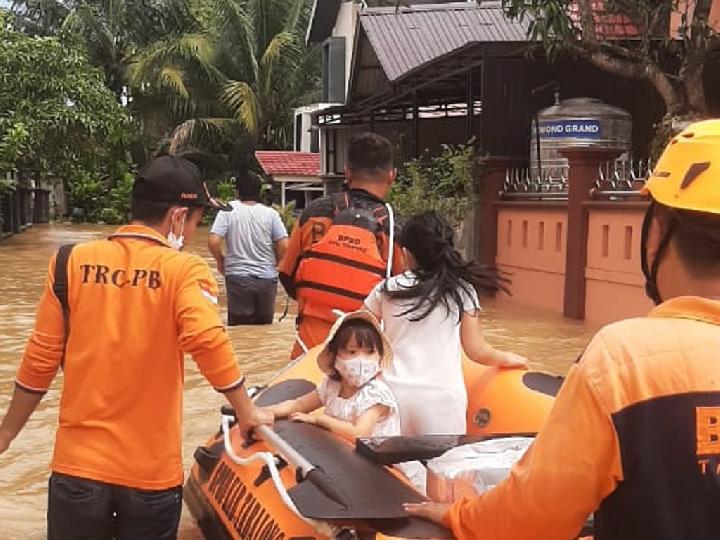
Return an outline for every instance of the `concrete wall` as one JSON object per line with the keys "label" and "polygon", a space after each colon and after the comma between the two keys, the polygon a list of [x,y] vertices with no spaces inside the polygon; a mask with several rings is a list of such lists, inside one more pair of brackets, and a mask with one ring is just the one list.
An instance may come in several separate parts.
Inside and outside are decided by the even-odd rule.
{"label": "concrete wall", "polygon": [[511,296],[502,295],[502,300],[523,305],[545,308],[561,314],[563,310],[563,296],[565,269],[565,249],[567,229],[567,219],[566,210],[562,206],[538,208],[538,205],[531,203],[497,203],[497,265],[509,274],[512,281]]}
{"label": "concrete wall", "polygon": [[[520,305],[543,308],[562,315],[564,306],[566,270],[567,208],[563,203],[546,203],[534,201],[530,202],[496,202],[497,228],[496,264],[510,275],[512,282],[510,289],[512,294],[499,296],[501,301]],[[624,318],[646,315],[652,307],[651,301],[646,297],[644,288],[645,280],[641,272],[640,249],[642,221],[646,207],[646,203],[600,202],[587,202],[585,206],[588,221],[587,248],[587,261],[584,272],[585,280],[585,319],[594,324],[600,325]]]}
{"label": "concrete wall", "polygon": [[644,315],[652,308],[652,303],[646,296],[644,290],[645,280],[641,272],[640,249],[642,223],[646,205],[606,202],[608,203],[588,203],[588,232],[586,276],[586,293],[585,318],[594,323],[602,324],[623,318]]}

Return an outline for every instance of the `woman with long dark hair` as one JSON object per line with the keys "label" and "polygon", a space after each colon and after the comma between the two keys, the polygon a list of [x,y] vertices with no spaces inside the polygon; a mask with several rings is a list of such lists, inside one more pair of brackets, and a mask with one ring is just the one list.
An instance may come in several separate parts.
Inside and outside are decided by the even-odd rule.
{"label": "woman with long dark hair", "polygon": [[461,346],[471,361],[499,367],[517,367],[526,365],[526,360],[518,355],[497,350],[487,343],[483,336],[478,295],[490,295],[506,288],[508,280],[496,270],[474,262],[466,262],[454,247],[452,227],[431,211],[410,218],[403,228],[401,243],[409,270],[378,285],[366,299],[366,307],[384,322],[385,332],[393,347],[395,359],[391,367],[385,370],[384,376],[399,401],[403,435],[448,434],[464,434],[466,430],[467,391],[464,384],[461,360]]}

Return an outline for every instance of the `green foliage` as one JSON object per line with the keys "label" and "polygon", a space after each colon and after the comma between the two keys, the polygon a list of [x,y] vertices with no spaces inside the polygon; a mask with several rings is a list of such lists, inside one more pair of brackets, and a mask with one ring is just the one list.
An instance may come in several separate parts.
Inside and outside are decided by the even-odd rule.
{"label": "green foliage", "polygon": [[81,221],[97,221],[102,210],[103,206],[103,200],[104,184],[99,177],[94,175],[90,172],[81,169],[73,172],[68,181],[68,202],[72,212],[72,218]]}
{"label": "green foliage", "polygon": [[[720,36],[711,23],[710,12],[714,4],[713,0],[701,0],[688,4],[674,0],[608,0],[598,3],[593,0],[502,0],[506,13],[512,18],[528,22],[528,40],[539,45],[551,60],[563,54],[581,58],[600,69],[623,77],[646,80],[653,85],[664,102],[669,116],[703,116],[709,113],[703,85],[703,72],[708,52],[720,47]],[[634,29],[632,39],[621,39],[608,33],[625,31],[623,27],[607,21],[623,19],[623,24]],[[679,22],[677,28],[671,28],[674,20]]]}
{"label": "green foliage", "polygon": [[472,146],[470,144],[457,146],[444,146],[442,152],[436,156],[427,155],[404,164],[398,173],[398,177],[392,188],[388,199],[398,213],[404,217],[430,210],[434,210],[455,226],[459,225],[465,217],[475,197],[474,190],[473,172],[477,162],[477,156]]}
{"label": "green foliage", "polygon": [[9,178],[4,175],[0,175],[0,197],[7,193],[15,191],[16,187],[16,181],[11,177]]}
{"label": "green foliage", "polygon": [[130,217],[132,189],[134,182],[134,175],[128,171],[123,173],[117,178],[104,199],[104,204],[100,214],[100,221],[111,224],[120,224],[129,222]]}
{"label": "green foliage", "polygon": [[129,100],[127,106],[141,132],[132,145],[133,157],[140,163],[168,138],[172,138],[171,151],[190,145],[224,160],[225,168],[243,168],[255,148],[288,148],[292,140],[292,108],[316,101],[319,93],[320,52],[318,47],[305,47],[304,36],[312,4],[311,0],[148,0],[140,2],[123,0],[13,0],[14,25],[27,34],[71,36],[82,43],[92,64],[102,69],[105,83],[120,103]]}
{"label": "green foliage", "polygon": [[67,17],[69,11],[67,3],[63,0],[13,0],[7,3],[11,4],[11,10],[14,16],[11,22],[13,27],[28,35],[37,36],[49,36],[56,35],[59,31],[65,18]]}
{"label": "green foliage", "polygon": [[10,191],[14,191],[16,186],[14,180],[6,178],[6,173],[12,171],[15,167],[16,162],[24,151],[29,137],[29,134],[25,126],[22,122],[17,122],[9,127],[5,133],[0,135],[0,196]]}
{"label": "green foliage", "polygon": [[295,201],[291,201],[284,206],[277,204],[271,206],[278,212],[283,223],[287,231],[290,232],[293,230],[294,225],[297,218],[297,214],[295,208]]}
{"label": "green foliage", "polygon": [[128,0],[67,0],[68,14],[61,25],[63,29],[81,37],[93,64],[104,70],[106,83],[119,100],[123,88],[127,83],[127,70],[136,55],[160,42],[182,43],[185,34],[194,32],[197,28],[188,1],[174,1],[152,0],[139,2]]}
{"label": "green foliage", "polygon": [[[189,143],[205,147],[216,145],[226,148],[231,144],[234,150],[241,144],[246,154],[257,148],[288,148],[292,140],[292,109],[315,100],[319,86],[320,60],[319,49],[305,47],[304,34],[308,22],[311,2],[307,0],[203,0],[202,18],[208,47],[213,51],[212,63],[216,71],[210,76],[198,68],[199,61],[189,58],[167,57],[164,65],[176,68],[172,73],[176,80],[174,94],[177,108],[184,108],[188,114],[187,121],[180,125],[173,135],[173,145],[179,147]],[[133,69],[136,82],[144,81],[149,87],[156,88],[160,82],[157,73],[160,63],[153,69],[151,57],[140,57]]]}
{"label": "green foliage", "polygon": [[13,167],[16,161],[25,150],[29,139],[29,132],[23,122],[15,122],[13,125],[9,126],[7,130],[2,136],[0,140],[0,170],[6,170]]}
{"label": "green foliage", "polygon": [[68,40],[57,38],[31,37],[9,29],[0,15],[0,161],[17,169],[31,170],[57,178],[67,178],[79,168],[89,171],[100,171],[108,156],[123,149],[131,126],[130,118],[116,102],[113,95],[104,85],[102,74],[90,65],[81,50]]}
{"label": "green foliage", "polygon": [[235,186],[233,182],[229,180],[225,181],[219,182],[215,188],[215,193],[217,197],[221,200],[225,202],[235,199]]}
{"label": "green foliage", "polygon": [[69,183],[69,204],[73,211],[72,216],[74,220],[88,222],[101,222],[111,224],[120,224],[128,222],[130,218],[130,208],[132,189],[134,177],[130,171],[119,171],[117,178],[102,178],[83,170],[77,170],[71,177]]}

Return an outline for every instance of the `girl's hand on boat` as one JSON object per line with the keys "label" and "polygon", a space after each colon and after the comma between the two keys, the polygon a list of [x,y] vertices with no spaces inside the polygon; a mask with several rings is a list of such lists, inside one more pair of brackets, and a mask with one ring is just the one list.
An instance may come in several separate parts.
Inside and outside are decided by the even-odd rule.
{"label": "girl's hand on boat", "polygon": [[313,414],[309,414],[297,412],[290,414],[289,420],[296,422],[301,422],[310,424],[315,425],[317,424],[317,416]]}
{"label": "girl's hand on boat", "polygon": [[515,368],[528,369],[528,360],[524,357],[518,354],[510,352],[505,352],[503,360],[499,367],[506,368]]}
{"label": "girl's hand on boat", "polygon": [[272,407],[257,407],[257,408],[261,414],[266,415],[264,416],[270,415],[272,419],[269,423],[268,425],[273,424],[278,417],[277,413],[274,411]]}
{"label": "girl's hand on boat", "polygon": [[256,407],[254,417],[254,421],[259,425],[272,425],[275,420],[275,414],[270,410],[260,407]]}
{"label": "girl's hand on boat", "polygon": [[408,514],[427,519],[437,523],[442,523],[444,517],[448,511],[451,505],[449,504],[426,501],[421,503],[407,503],[402,506]]}

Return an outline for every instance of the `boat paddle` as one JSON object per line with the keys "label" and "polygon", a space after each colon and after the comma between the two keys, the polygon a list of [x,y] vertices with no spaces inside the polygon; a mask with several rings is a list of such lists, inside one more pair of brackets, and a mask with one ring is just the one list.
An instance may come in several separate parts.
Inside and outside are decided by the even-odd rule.
{"label": "boat paddle", "polygon": [[308,480],[320,490],[324,495],[347,510],[348,505],[344,498],[333,485],[333,481],[322,468],[311,463],[270,427],[264,425],[254,429],[258,434],[290,463],[300,470],[300,478]]}

